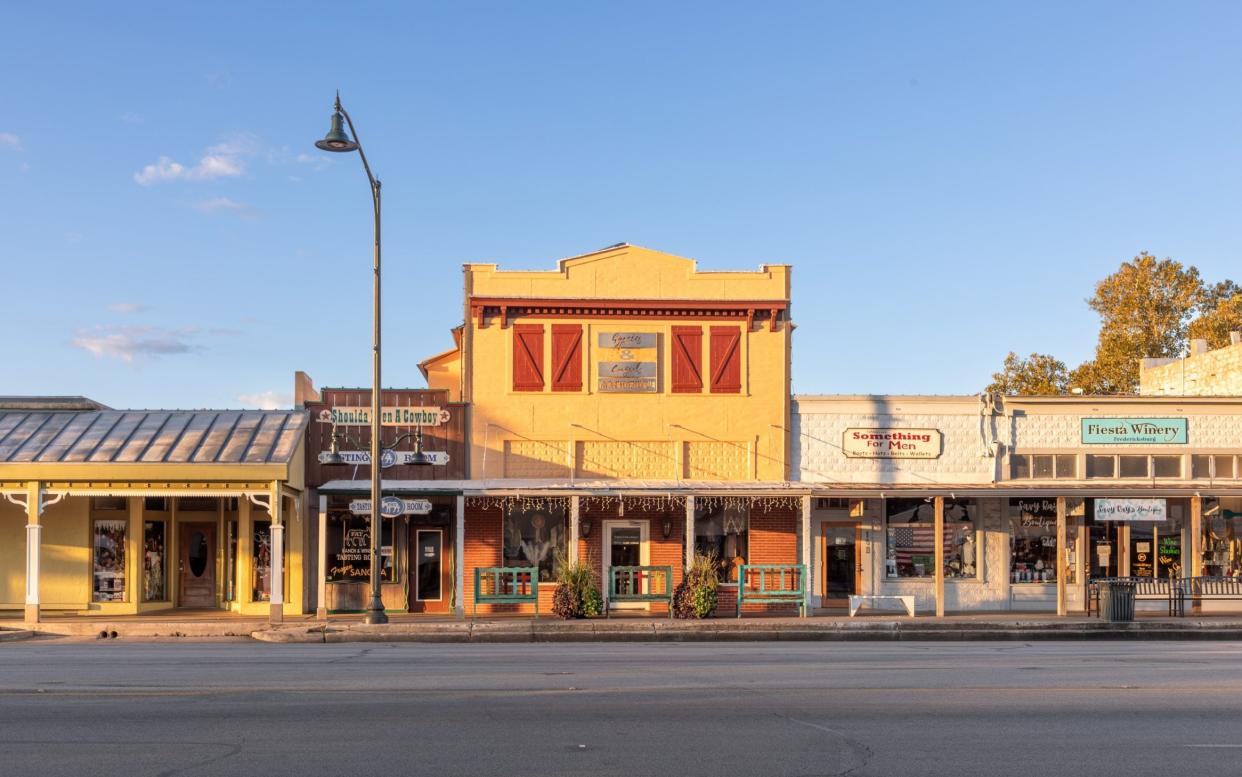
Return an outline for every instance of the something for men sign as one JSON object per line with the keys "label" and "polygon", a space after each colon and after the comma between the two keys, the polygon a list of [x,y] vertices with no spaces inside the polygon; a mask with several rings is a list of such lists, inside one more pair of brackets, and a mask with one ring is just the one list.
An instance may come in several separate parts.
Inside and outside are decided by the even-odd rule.
{"label": "something for men sign", "polygon": [[1100,521],[1167,521],[1167,501],[1162,499],[1120,498],[1101,498],[1095,500],[1095,520]]}
{"label": "something for men sign", "polygon": [[933,459],[941,456],[942,444],[942,433],[936,429],[898,428],[849,428],[843,432],[842,452],[849,458],[914,459]]}

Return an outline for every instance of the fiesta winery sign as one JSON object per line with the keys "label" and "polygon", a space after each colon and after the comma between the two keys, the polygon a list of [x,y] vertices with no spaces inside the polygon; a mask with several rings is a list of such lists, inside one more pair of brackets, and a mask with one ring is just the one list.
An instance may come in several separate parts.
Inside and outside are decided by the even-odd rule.
{"label": "fiesta winery sign", "polygon": [[849,428],[844,431],[842,447],[844,455],[849,458],[896,459],[933,459],[941,456],[942,444],[942,433],[936,429],[860,428]]}

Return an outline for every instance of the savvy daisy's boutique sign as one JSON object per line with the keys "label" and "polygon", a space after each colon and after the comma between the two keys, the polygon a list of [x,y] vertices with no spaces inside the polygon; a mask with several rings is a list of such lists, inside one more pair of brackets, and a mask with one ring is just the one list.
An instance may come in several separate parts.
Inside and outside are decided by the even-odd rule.
{"label": "savvy daisy's boutique sign", "polygon": [[1100,521],[1167,521],[1167,501],[1162,499],[1120,498],[1101,498],[1095,500],[1095,520]]}
{"label": "savvy daisy's boutique sign", "polygon": [[1140,444],[1186,444],[1188,440],[1188,418],[1082,418],[1081,423],[1081,440],[1083,444],[1115,444],[1119,445]]}
{"label": "savvy daisy's boutique sign", "polygon": [[860,428],[847,428],[843,434],[842,451],[847,458],[922,459],[933,459],[941,456],[942,444],[942,433],[936,429]]}

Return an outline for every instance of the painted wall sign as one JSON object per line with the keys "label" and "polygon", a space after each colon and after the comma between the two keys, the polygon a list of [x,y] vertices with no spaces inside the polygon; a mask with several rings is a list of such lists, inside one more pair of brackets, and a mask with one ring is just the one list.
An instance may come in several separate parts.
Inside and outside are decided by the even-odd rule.
{"label": "painted wall sign", "polygon": [[1095,520],[1100,521],[1167,521],[1167,501],[1163,499],[1117,498],[1101,498],[1095,500]]}
{"label": "painted wall sign", "polygon": [[656,333],[628,332],[600,332],[597,339],[598,347],[596,354],[597,373],[596,388],[600,393],[654,393],[658,391],[658,337]]}
{"label": "painted wall sign", "polygon": [[942,434],[938,429],[898,428],[848,428],[843,433],[842,451],[847,458],[931,459],[939,458],[942,448]]}
{"label": "painted wall sign", "polygon": [[1081,423],[1081,443],[1086,444],[1105,444],[1122,445],[1145,444],[1188,444],[1188,418],[1082,418]]}
{"label": "painted wall sign", "polygon": [[[327,533],[326,542],[327,565],[325,570],[327,582],[365,582],[370,576],[370,554],[371,530],[369,519],[362,516],[343,514],[332,516]],[[381,578],[389,582],[393,580],[392,523],[386,521],[382,527],[381,566]]]}
{"label": "painted wall sign", "polygon": [[1010,505],[1019,512],[1021,526],[1045,529],[1056,526],[1057,504],[1055,498],[1017,498],[1010,500]]}
{"label": "painted wall sign", "polygon": [[[395,517],[406,514],[424,515],[431,513],[432,505],[427,499],[404,499],[391,496],[383,498],[381,502],[381,517]],[[369,515],[371,511],[371,500],[352,500],[349,506],[350,512],[356,515]]]}
{"label": "painted wall sign", "polygon": [[[381,426],[439,426],[448,422],[452,416],[448,410],[437,407],[385,407],[381,409]],[[334,424],[340,426],[371,426],[371,411],[370,407],[344,406],[321,410],[318,418],[319,422]]]}

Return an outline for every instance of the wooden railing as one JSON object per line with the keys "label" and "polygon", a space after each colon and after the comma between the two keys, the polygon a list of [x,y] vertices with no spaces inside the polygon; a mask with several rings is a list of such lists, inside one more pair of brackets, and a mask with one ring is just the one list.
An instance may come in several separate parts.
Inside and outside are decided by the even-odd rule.
{"label": "wooden railing", "polygon": [[537,567],[476,567],[474,579],[474,599],[473,612],[477,617],[477,608],[480,603],[489,604],[510,604],[535,603],[535,617],[538,618],[539,610],[538,594],[539,574]]}
{"label": "wooden railing", "polygon": [[736,617],[741,618],[743,603],[779,603],[794,604],[798,606],[801,617],[806,617],[807,609],[807,593],[806,564],[742,564],[739,569],[739,578],[736,605]]}

